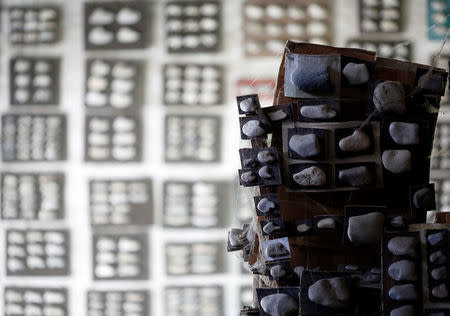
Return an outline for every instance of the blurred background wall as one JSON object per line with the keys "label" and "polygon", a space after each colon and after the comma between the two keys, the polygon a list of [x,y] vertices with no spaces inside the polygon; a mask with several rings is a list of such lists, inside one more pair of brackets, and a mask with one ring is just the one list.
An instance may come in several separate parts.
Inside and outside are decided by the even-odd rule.
{"label": "blurred background wall", "polygon": [[[235,95],[259,93],[264,106],[270,104],[285,40],[294,39],[377,50],[380,55],[405,59],[428,64],[438,51],[449,24],[450,3],[445,0],[310,0],[144,1],[2,0],[1,5],[0,70],[0,108],[2,116],[1,209],[0,234],[0,315],[26,315],[34,310],[40,315],[237,315],[241,305],[250,302],[251,276],[237,257],[225,253],[227,228],[247,220],[252,214],[250,192],[240,190],[237,185],[238,147],[244,145],[240,140]],[[449,154],[450,126],[447,122],[447,108],[443,106],[435,144],[437,155],[433,162],[433,178],[436,183],[440,210],[450,210]],[[450,48],[447,43],[439,60],[440,67],[447,67]]]}

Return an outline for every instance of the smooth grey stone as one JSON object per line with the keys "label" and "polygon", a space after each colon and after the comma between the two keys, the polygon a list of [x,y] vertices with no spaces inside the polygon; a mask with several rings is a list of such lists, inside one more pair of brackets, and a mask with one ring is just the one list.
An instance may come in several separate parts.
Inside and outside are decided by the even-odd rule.
{"label": "smooth grey stone", "polygon": [[424,209],[429,210],[433,209],[435,206],[434,195],[434,191],[432,190],[428,187],[424,187],[415,192],[413,198],[413,203],[416,208]]}
{"label": "smooth grey stone", "polygon": [[264,312],[272,316],[294,316],[298,315],[298,305],[297,301],[290,296],[286,294],[282,293],[275,293],[277,294],[268,295],[261,299],[260,305]]}
{"label": "smooth grey stone", "polygon": [[432,291],[432,295],[438,298],[444,298],[448,297],[448,289],[445,283],[442,284],[433,288]]}
{"label": "smooth grey stone", "polygon": [[250,120],[244,124],[242,128],[243,133],[247,136],[250,137],[257,137],[261,136],[265,133],[265,129],[262,127],[261,126],[260,121],[256,120]]}
{"label": "smooth grey stone", "polygon": [[339,142],[339,147],[342,151],[347,152],[360,152],[369,149],[371,145],[371,141],[367,134],[362,131],[363,130],[357,129],[350,135],[344,138],[342,138]]}
{"label": "smooth grey stone", "polygon": [[273,222],[268,222],[268,223],[264,225],[263,230],[266,234],[270,234],[273,233],[273,232],[281,229],[281,227],[277,225],[274,225]]}
{"label": "smooth grey stone", "polygon": [[271,172],[270,168],[268,166],[265,166],[261,167],[258,171],[259,176],[262,178],[267,179],[272,178],[272,176],[270,172]]}
{"label": "smooth grey stone", "polygon": [[301,225],[297,225],[297,231],[302,233],[305,232],[309,231],[311,228],[312,227],[306,224],[299,224]]}
{"label": "smooth grey stone", "polygon": [[318,92],[330,92],[332,88],[331,86],[330,77],[328,69],[321,70],[317,71],[314,69],[309,68],[305,68],[301,70],[298,69],[293,72],[291,76],[291,82],[298,90],[311,93]]}
{"label": "smooth grey stone", "polygon": [[416,300],[418,297],[416,287],[412,284],[403,284],[401,285],[394,285],[389,291],[389,297],[394,300],[400,301],[407,300]]}
{"label": "smooth grey stone", "polygon": [[299,155],[304,158],[312,157],[318,155],[321,149],[318,137],[314,134],[308,134],[304,135],[294,135],[290,138],[289,143],[289,148]]}
{"label": "smooth grey stone", "polygon": [[336,223],[335,219],[331,218],[332,217],[328,217],[323,219],[322,219],[317,223],[317,227],[320,229],[335,229],[336,227]]}
{"label": "smooth grey stone", "polygon": [[420,141],[419,136],[419,125],[416,123],[394,122],[392,122],[389,127],[389,132],[391,136],[395,143],[402,145],[412,145],[419,144]]}
{"label": "smooth grey stone", "polygon": [[324,171],[318,167],[314,166],[305,169],[293,175],[293,178],[295,182],[302,186],[320,186],[326,184],[326,175]]}
{"label": "smooth grey stone", "polygon": [[433,279],[438,280],[442,280],[447,278],[447,269],[445,266],[441,266],[443,267],[436,268],[431,271],[431,275]]}
{"label": "smooth grey stone", "polygon": [[419,78],[418,83],[420,87],[421,85],[424,89],[429,90],[435,93],[439,93],[442,89],[442,78],[440,75],[434,74],[428,75],[428,79],[426,73]]}
{"label": "smooth grey stone", "polygon": [[283,266],[281,265],[276,265],[270,268],[270,274],[273,278],[277,279],[281,279],[287,275],[287,273]]}
{"label": "smooth grey stone", "polygon": [[309,287],[308,291],[308,295],[309,299],[313,302],[330,308],[337,309],[343,308],[347,307],[349,303],[350,295],[347,283],[345,279],[340,277],[335,277],[337,278],[323,279],[317,281]]}
{"label": "smooth grey stone", "polygon": [[389,240],[388,245],[388,250],[393,254],[398,256],[403,255],[407,255],[415,257],[416,256],[416,252],[417,238],[410,236],[399,236],[393,238]]}
{"label": "smooth grey stone", "polygon": [[353,216],[349,217],[348,222],[348,227],[347,234],[350,241],[354,243],[369,244],[376,243],[380,241],[383,233],[384,215],[379,212],[373,212],[366,214],[357,216]]}
{"label": "smooth grey stone", "polygon": [[262,198],[258,203],[257,206],[258,210],[262,212],[263,213],[268,213],[270,210],[275,208],[275,203],[272,201],[266,198]]}
{"label": "smooth grey stone", "polygon": [[285,119],[287,116],[287,114],[281,109],[274,112],[269,112],[268,115],[271,121],[277,121]]}
{"label": "smooth grey stone", "polygon": [[375,267],[371,269],[370,272],[374,274],[381,274],[381,270],[382,269],[378,268]]}
{"label": "smooth grey stone", "polygon": [[268,244],[266,248],[266,256],[268,257],[275,258],[284,257],[290,254],[289,253],[289,252],[284,245],[280,242],[275,242]]}
{"label": "smooth grey stone", "polygon": [[401,260],[391,264],[388,269],[388,273],[390,277],[396,281],[415,281],[417,280],[416,269],[416,265],[413,261],[409,260]]}
{"label": "smooth grey stone", "polygon": [[346,65],[343,70],[343,74],[350,84],[351,85],[358,85],[363,84],[368,82],[369,78],[369,72],[367,67],[364,63],[356,64],[358,63],[353,63],[351,62]]}
{"label": "smooth grey stone", "polygon": [[371,184],[373,180],[372,174],[369,169],[365,166],[357,166],[359,167],[354,167],[346,169],[340,170],[338,176],[339,180],[346,184],[354,187],[358,187]]}
{"label": "smooth grey stone", "polygon": [[246,183],[251,183],[255,181],[256,180],[256,176],[255,173],[251,171],[248,171],[241,174],[241,180]]}
{"label": "smooth grey stone", "polygon": [[353,265],[345,265],[344,269],[350,271],[357,271],[359,270],[359,266]]}
{"label": "smooth grey stone", "polygon": [[430,256],[430,262],[437,264],[441,264],[445,263],[445,262],[447,258],[441,250],[440,250],[433,252]]}
{"label": "smooth grey stone", "polygon": [[255,163],[255,159],[253,158],[247,158],[249,159],[245,159],[243,162],[244,167],[247,167],[253,165]]}
{"label": "smooth grey stone", "polygon": [[257,155],[257,160],[262,163],[268,163],[274,161],[275,159],[270,151],[259,151]]}
{"label": "smooth grey stone", "polygon": [[430,244],[434,246],[436,245],[443,240],[445,236],[444,232],[436,232],[438,233],[429,234],[427,237],[428,240]]}
{"label": "smooth grey stone", "polygon": [[391,219],[390,224],[394,227],[401,227],[405,225],[403,216],[395,216],[395,217]]}
{"label": "smooth grey stone", "polygon": [[244,240],[243,235],[244,231],[241,229],[237,228],[233,228],[230,230],[229,237],[229,241],[232,247],[233,246],[241,246],[244,244]]}
{"label": "smooth grey stone", "polygon": [[416,315],[416,311],[413,305],[405,305],[394,309],[390,312],[390,316],[414,316]]}
{"label": "smooth grey stone", "polygon": [[403,86],[400,82],[392,81],[386,81],[377,85],[374,91],[373,98],[373,102],[376,108],[380,112],[392,112],[398,114],[404,114],[406,111],[405,98],[405,94]]}
{"label": "smooth grey stone", "polygon": [[249,113],[253,113],[255,110],[255,103],[253,99],[254,98],[247,98],[241,101],[240,100],[239,106],[242,112]]}
{"label": "smooth grey stone", "polygon": [[412,155],[409,150],[385,150],[382,154],[382,162],[384,167],[389,171],[395,174],[400,174],[408,172],[411,170],[411,161]]}
{"label": "smooth grey stone", "polygon": [[330,106],[326,104],[322,104],[320,105],[312,105],[302,106],[300,110],[301,115],[306,118],[311,119],[315,119],[328,120],[336,117],[337,113],[335,109],[334,109]]}

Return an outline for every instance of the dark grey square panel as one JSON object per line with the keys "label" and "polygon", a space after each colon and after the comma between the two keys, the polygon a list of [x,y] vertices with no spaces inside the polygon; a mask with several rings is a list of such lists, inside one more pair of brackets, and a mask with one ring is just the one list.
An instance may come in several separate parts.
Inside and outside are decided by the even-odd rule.
{"label": "dark grey square panel", "polygon": [[7,316],[27,316],[32,314],[35,315],[50,316],[54,315],[63,316],[68,316],[68,294],[65,288],[22,287],[8,286],[4,290],[4,314]]}
{"label": "dark grey square panel", "polygon": [[224,290],[222,286],[214,285],[204,285],[202,286],[174,286],[166,287],[164,292],[165,312],[166,316],[203,315],[224,316]]}
{"label": "dark grey square panel", "polygon": [[87,315],[91,316],[113,316],[117,315],[126,316],[146,316],[150,315],[150,296],[148,291],[140,290],[108,290],[106,291],[90,290],[87,295],[88,301],[87,306]]}
{"label": "dark grey square panel", "polygon": [[359,0],[360,30],[362,33],[373,33],[377,32],[390,33],[394,33],[402,31],[402,10],[403,12],[402,3],[403,0],[393,0],[389,1],[381,0]]}

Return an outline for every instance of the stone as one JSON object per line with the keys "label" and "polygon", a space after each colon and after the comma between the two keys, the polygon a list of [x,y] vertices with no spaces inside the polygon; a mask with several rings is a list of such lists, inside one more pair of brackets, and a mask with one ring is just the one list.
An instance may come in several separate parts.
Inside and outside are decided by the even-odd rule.
{"label": "stone", "polygon": [[364,281],[372,283],[379,283],[381,279],[381,275],[379,274],[375,274],[370,272],[366,272],[365,274],[364,272],[363,279]]}
{"label": "stone", "polygon": [[447,278],[447,269],[445,266],[441,266],[443,267],[436,268],[431,271],[431,275],[433,279],[438,280],[443,280]]}
{"label": "stone", "polygon": [[396,216],[392,218],[390,222],[391,226],[396,227],[403,227],[405,225],[403,216]]}
{"label": "stone", "polygon": [[396,281],[415,281],[417,280],[416,269],[416,265],[413,261],[409,260],[400,260],[391,264],[388,269],[388,273],[390,277]]}
{"label": "stone", "polygon": [[280,109],[280,110],[275,111],[273,112],[269,112],[268,115],[271,121],[279,121],[284,119],[288,116],[287,115],[284,111]]}
{"label": "stone", "polygon": [[413,203],[415,207],[419,209],[430,210],[434,209],[435,207],[434,191],[429,187],[423,187],[414,193],[413,198]]}
{"label": "stone", "polygon": [[112,32],[108,31],[102,27],[95,27],[89,32],[88,37],[88,42],[94,45],[104,45],[108,44],[112,42],[114,38],[114,36]]}
{"label": "stone", "polygon": [[393,238],[389,240],[388,245],[388,250],[393,254],[397,256],[404,255],[416,257],[416,252],[417,238],[410,236],[399,236]]}
{"label": "stone", "polygon": [[345,265],[344,269],[348,271],[357,271],[359,270],[359,266],[353,265]]}
{"label": "stone", "polygon": [[374,274],[381,274],[381,269],[376,267],[372,268],[371,268],[370,272]]}
{"label": "stone", "polygon": [[391,309],[390,316],[416,316],[416,312],[414,306],[412,305],[406,305],[399,307],[392,310]]}
{"label": "stone", "polygon": [[275,203],[267,198],[263,198],[258,202],[257,207],[257,209],[263,213],[268,213],[270,210],[275,208]]}
{"label": "stone", "polygon": [[255,159],[253,158],[247,158],[249,159],[245,159],[243,162],[243,166],[246,167],[252,166],[255,165]]}
{"label": "stone", "polygon": [[321,186],[325,184],[326,184],[326,175],[324,171],[318,167],[314,166],[312,166],[294,174],[293,177],[294,181],[301,186]]}
{"label": "stone", "polygon": [[425,74],[420,77],[417,84],[427,90],[429,90],[435,93],[440,93],[442,89],[443,85],[443,81],[441,76],[436,74],[432,74],[427,76],[427,74]]}
{"label": "stone", "polygon": [[241,180],[245,183],[251,183],[255,181],[256,180],[256,176],[254,172],[250,171],[248,171],[241,174]]}
{"label": "stone", "polygon": [[90,15],[89,18],[89,24],[94,25],[104,25],[112,23],[114,20],[114,12],[112,12],[101,7],[97,7]]}
{"label": "stone", "polygon": [[419,135],[419,125],[416,123],[396,122],[392,122],[389,126],[389,131],[390,135],[394,141],[396,143],[400,145],[414,145],[419,144],[420,140]]}
{"label": "stone", "polygon": [[123,7],[117,14],[116,19],[119,24],[126,25],[130,25],[135,24],[139,22],[141,18],[141,14],[139,11],[130,9],[131,8]]}
{"label": "stone", "polygon": [[129,27],[120,27],[116,34],[116,38],[119,43],[126,44],[134,43],[139,41],[141,37],[141,33]]}
{"label": "stone", "polygon": [[359,167],[354,167],[346,169],[340,170],[338,174],[339,180],[345,184],[355,187],[360,187],[366,185],[370,185],[373,181],[373,177],[368,167],[364,166],[357,166]]}
{"label": "stone", "polygon": [[306,224],[299,224],[301,225],[297,225],[297,231],[302,233],[305,232],[309,231],[311,228],[312,227]]}
{"label": "stone", "polygon": [[242,132],[248,137],[257,137],[262,136],[265,132],[265,130],[261,125],[260,121],[256,120],[250,120],[244,124],[242,128]]}
{"label": "stone", "polygon": [[347,234],[349,239],[352,243],[371,244],[376,243],[380,241],[383,233],[384,219],[384,214],[377,212],[374,212],[366,214],[357,216],[353,216],[349,217],[348,222],[348,227]]}
{"label": "stone", "polygon": [[275,159],[270,151],[259,151],[257,155],[257,160],[262,163],[269,163],[273,161],[275,161]]}
{"label": "stone", "polygon": [[276,241],[269,244],[268,244],[265,250],[265,253],[267,257],[273,258],[277,258],[284,257],[289,255],[289,252],[287,248],[280,242]]}
{"label": "stone", "polygon": [[341,139],[339,142],[339,147],[342,151],[347,152],[352,152],[354,153],[364,151],[370,148],[371,144],[371,141],[368,135],[361,130],[357,129],[350,135],[346,137]]}
{"label": "stone", "polygon": [[320,229],[335,229],[336,227],[336,223],[335,219],[331,217],[327,217],[327,218],[322,219],[317,223],[317,227]]}
{"label": "stone", "polygon": [[385,150],[382,154],[382,162],[384,167],[389,171],[395,174],[400,174],[408,172],[411,170],[411,161],[412,155],[409,150]]}
{"label": "stone", "polygon": [[269,167],[267,166],[262,166],[258,171],[259,176],[264,179],[268,179],[272,178],[271,171]]}
{"label": "stone", "polygon": [[427,237],[428,241],[432,246],[436,246],[438,244],[443,240],[445,236],[444,232],[436,232],[438,233],[429,234]]}
{"label": "stone", "polygon": [[448,289],[445,283],[440,284],[442,285],[437,286],[432,289],[432,295],[436,297],[437,298],[444,298],[448,297]]}
{"label": "stone", "polygon": [[264,225],[263,230],[266,234],[270,234],[273,233],[273,232],[281,229],[281,227],[277,225],[274,225],[273,222],[268,222],[268,223]]}
{"label": "stone", "polygon": [[309,287],[308,292],[308,298],[313,302],[320,305],[335,309],[340,309],[349,306],[350,294],[347,283],[345,279],[340,277],[335,277],[337,278],[323,279],[317,281]]}
{"label": "stone", "polygon": [[376,108],[380,112],[390,112],[398,114],[404,114],[406,111],[405,98],[405,94],[403,86],[400,82],[392,81],[386,81],[377,85],[374,91],[373,98],[373,102]]}
{"label": "stone", "polygon": [[287,275],[287,273],[285,269],[284,270],[284,266],[280,265],[276,265],[270,268],[270,274],[273,278],[277,279],[281,279]]}
{"label": "stone", "polygon": [[243,113],[251,113],[255,112],[255,110],[256,106],[253,98],[247,98],[239,102],[239,107]]}
{"label": "stone", "polygon": [[445,262],[447,258],[441,250],[440,250],[433,252],[430,256],[430,262],[434,263],[435,264],[441,264],[445,263]]}
{"label": "stone", "polygon": [[315,156],[320,154],[320,147],[319,138],[314,134],[308,134],[304,135],[294,135],[290,138],[289,143],[289,148],[302,157],[307,158]]}
{"label": "stone", "polygon": [[232,228],[229,233],[229,241],[230,245],[236,247],[243,246],[244,244],[244,240],[243,236],[244,232],[242,229],[236,228]]}
{"label": "stone", "polygon": [[298,314],[298,305],[297,301],[290,296],[286,294],[282,293],[278,293],[270,295],[261,298],[260,305],[264,312],[272,316],[294,316]]}
{"label": "stone", "polygon": [[395,285],[389,289],[389,297],[394,300],[398,301],[409,300],[416,300],[418,297],[416,287],[412,284],[404,284],[400,285]]}
{"label": "stone", "polygon": [[297,266],[294,268],[294,272],[300,279],[301,277],[301,276],[303,272],[305,269],[305,267],[303,266]]}
{"label": "stone", "polygon": [[330,92],[332,89],[329,73],[327,69],[323,70],[315,71],[309,71],[306,69],[301,70],[297,69],[292,73],[291,78],[292,83],[298,90],[310,93],[316,92],[323,93]]}
{"label": "stone", "polygon": [[336,110],[334,109],[330,106],[326,104],[323,104],[319,105],[306,105],[301,107],[300,112],[303,117],[310,119],[314,119],[327,120],[335,118],[337,114]]}
{"label": "stone", "polygon": [[367,66],[363,63],[358,64],[356,63],[352,63],[352,62],[347,64],[344,68],[342,73],[348,81],[350,85],[358,85],[367,83],[369,80],[369,72]]}

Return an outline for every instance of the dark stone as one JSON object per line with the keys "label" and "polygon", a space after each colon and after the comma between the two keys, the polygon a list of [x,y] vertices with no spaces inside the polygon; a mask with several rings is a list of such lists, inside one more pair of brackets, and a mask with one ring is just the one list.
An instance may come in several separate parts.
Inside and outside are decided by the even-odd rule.
{"label": "dark stone", "polygon": [[440,93],[442,89],[442,80],[441,76],[436,74],[432,75],[426,81],[426,73],[419,78],[418,84],[423,86],[424,89],[431,91],[435,93]]}
{"label": "dark stone", "polygon": [[413,199],[413,203],[415,207],[419,209],[430,210],[434,209],[435,204],[434,193],[429,187],[424,187],[414,193]]}
{"label": "dark stone", "polygon": [[307,69],[300,71],[297,68],[292,75],[292,82],[297,88],[299,90],[306,92],[331,92],[332,86],[331,88],[330,78],[328,70],[314,71],[308,71]]}

